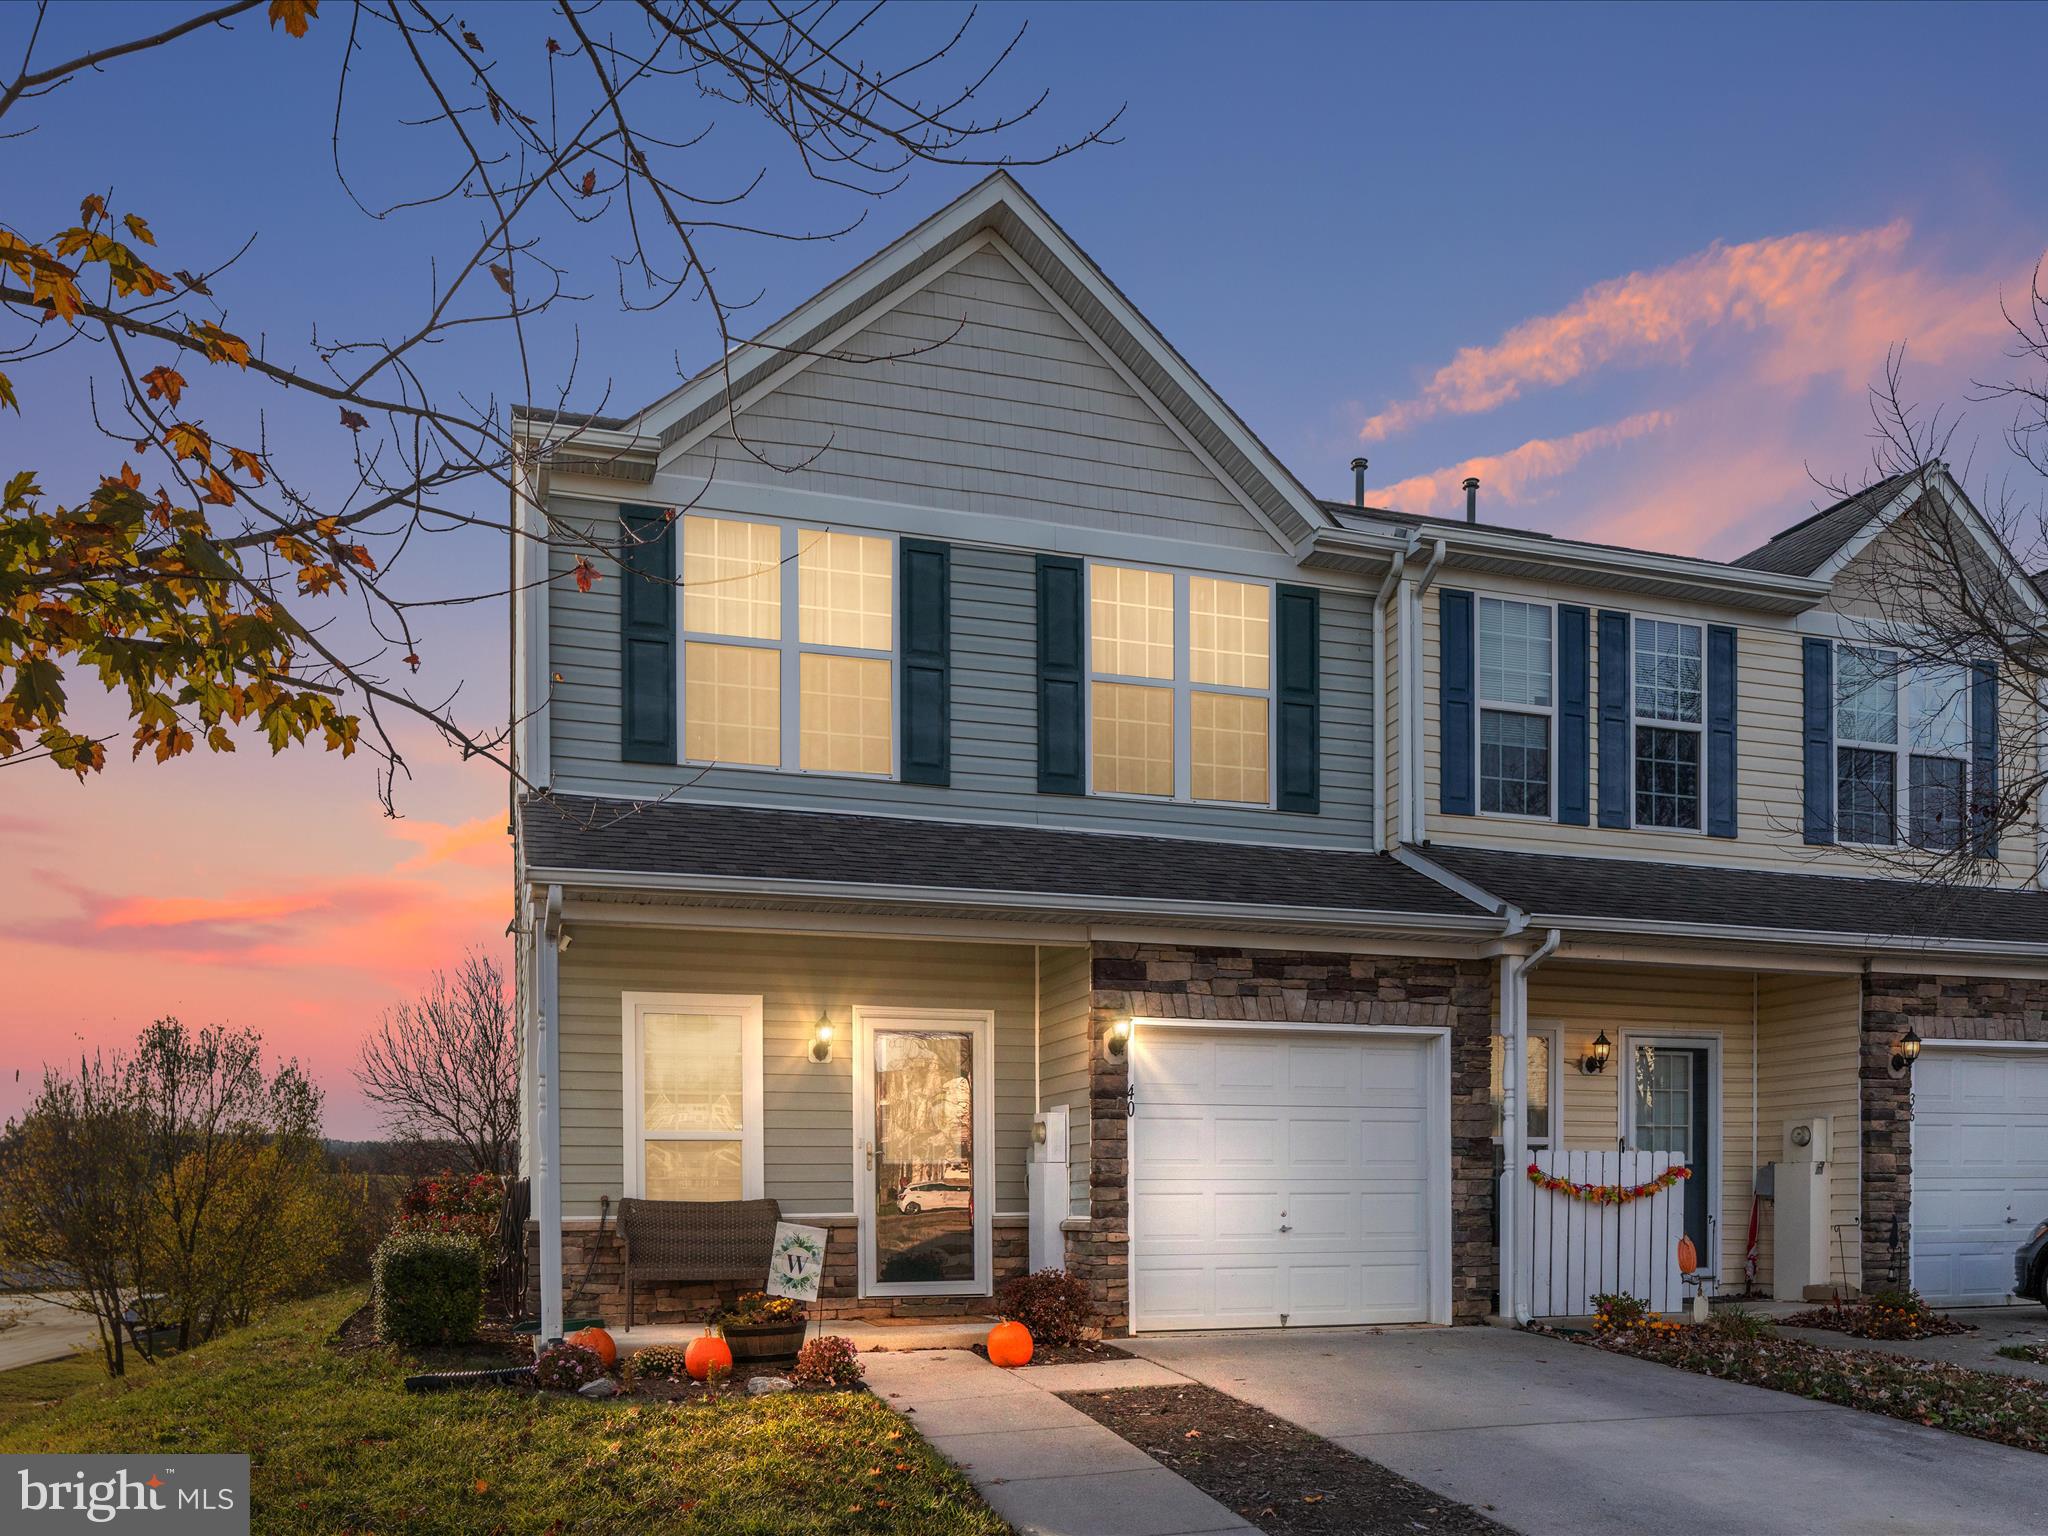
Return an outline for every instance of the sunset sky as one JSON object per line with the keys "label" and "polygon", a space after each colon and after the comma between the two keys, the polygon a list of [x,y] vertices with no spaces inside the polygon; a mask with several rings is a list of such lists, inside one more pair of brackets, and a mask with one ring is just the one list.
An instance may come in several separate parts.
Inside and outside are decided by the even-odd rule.
{"label": "sunset sky", "polygon": [[[1018,150],[1071,137],[1126,103],[1119,139],[1020,179],[1313,490],[1348,496],[1352,455],[1369,455],[1374,498],[1415,511],[1449,511],[1476,472],[1488,520],[1677,551],[1734,555],[1812,508],[1816,477],[1853,479],[1869,465],[1867,388],[1902,341],[1918,398],[1962,409],[1979,471],[2003,472],[1999,410],[1968,404],[1970,380],[2004,376],[2001,294],[2018,296],[2048,241],[2038,102],[2000,84],[2013,59],[2039,49],[2040,11],[2020,8],[1098,8],[984,6],[985,40],[1028,17],[1029,34],[1006,68],[1012,97],[1052,90]],[[475,943],[505,954],[510,904],[504,780],[419,741],[397,821],[382,816],[369,766],[310,751],[126,763],[83,785],[41,763],[0,768],[0,1114],[18,1110],[45,1062],[123,1042],[159,1014],[255,1026],[324,1082],[332,1134],[373,1133],[347,1072],[365,1025]],[[172,265],[212,265],[257,232],[227,300],[236,328],[289,352],[319,329],[398,330],[417,313],[432,254],[475,224],[460,207],[373,223],[338,185],[330,151],[343,16],[338,5],[297,43],[254,21],[76,84],[39,106],[31,139],[0,142],[8,225],[47,234],[95,189],[148,216]],[[560,369],[580,346],[576,404],[615,411],[642,404],[713,354],[705,317],[678,307],[655,321],[618,314],[606,243],[571,240],[587,300],[546,335]],[[978,170],[922,169],[836,243],[726,242],[717,256],[730,288],[759,289],[764,320],[801,301],[978,178]],[[53,494],[77,493],[116,456],[85,418],[85,373],[65,359],[15,374],[24,414],[0,418],[0,474],[34,466]],[[455,687],[473,718],[503,716],[503,605],[451,609],[431,627],[422,684]],[[729,185],[768,165],[758,216],[815,228],[844,222],[862,203],[814,185],[731,118],[697,163]],[[429,175],[411,102],[359,99],[344,138],[344,165],[391,201]],[[487,590],[503,549],[449,538],[410,568],[415,591]],[[509,400],[519,393],[502,347],[481,341],[432,360],[442,385]],[[496,47],[534,57],[547,26],[543,9],[471,5],[462,17]],[[279,419],[272,449],[343,489],[346,441]],[[128,34],[156,7],[60,9],[44,48]],[[29,10],[0,10],[0,58],[18,58]],[[694,93],[677,92],[675,126],[700,124]]]}

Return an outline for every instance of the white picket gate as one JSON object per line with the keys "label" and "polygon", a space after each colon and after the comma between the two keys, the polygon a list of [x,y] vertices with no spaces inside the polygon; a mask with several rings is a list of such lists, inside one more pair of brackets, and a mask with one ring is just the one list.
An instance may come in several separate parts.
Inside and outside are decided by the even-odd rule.
{"label": "white picket gate", "polygon": [[[1684,1304],[1684,1290],[1677,1260],[1677,1245],[1684,1232],[1684,1181],[1622,1205],[1598,1204],[1540,1187],[1528,1178],[1525,1165],[1502,1171],[1501,1199],[1513,1202],[1516,1219],[1515,1255],[1519,1292],[1535,1318],[1589,1315],[1594,1294],[1620,1293],[1645,1299],[1654,1311],[1673,1312]],[[1548,1174],[1582,1185],[1635,1187],[1651,1181],[1685,1159],[1666,1152],[1537,1151],[1528,1159]],[[1512,1314],[1512,1298],[1503,1296],[1502,1311]]]}

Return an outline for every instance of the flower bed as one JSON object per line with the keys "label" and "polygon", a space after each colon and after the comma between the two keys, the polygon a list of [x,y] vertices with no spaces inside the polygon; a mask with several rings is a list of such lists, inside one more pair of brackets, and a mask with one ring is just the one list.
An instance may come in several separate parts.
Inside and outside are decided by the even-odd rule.
{"label": "flower bed", "polygon": [[1827,1330],[1861,1338],[1884,1340],[1903,1340],[1960,1334],[1973,1331],[1969,1326],[1929,1308],[1915,1295],[1898,1296],[1880,1295],[1861,1302],[1829,1304],[1780,1319],[1779,1326]]}
{"label": "flower bed", "polygon": [[1782,1338],[1741,1337],[1709,1325],[1666,1332],[1638,1329],[1580,1338],[1575,1342],[1712,1376],[1799,1395],[2031,1450],[2048,1452],[2048,1382],[1866,1350],[1835,1348]]}

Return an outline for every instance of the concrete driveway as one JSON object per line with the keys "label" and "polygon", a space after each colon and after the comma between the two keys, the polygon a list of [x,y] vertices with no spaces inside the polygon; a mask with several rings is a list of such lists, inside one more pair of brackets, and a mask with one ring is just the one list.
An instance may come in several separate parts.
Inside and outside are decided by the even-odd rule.
{"label": "concrete driveway", "polygon": [[1143,1337],[1124,1344],[1134,1352],[1255,1404],[1532,1536],[1629,1536],[1645,1530],[1811,1535],[1837,1532],[2014,1533],[2048,1525],[2048,1456],[1612,1355],[1584,1346],[1493,1327],[1445,1330],[1326,1330]]}
{"label": "concrete driveway", "polygon": [[39,1299],[17,1295],[0,1297],[0,1318],[14,1319],[0,1330],[0,1371],[61,1358],[83,1348],[97,1347],[99,1336],[94,1317]]}

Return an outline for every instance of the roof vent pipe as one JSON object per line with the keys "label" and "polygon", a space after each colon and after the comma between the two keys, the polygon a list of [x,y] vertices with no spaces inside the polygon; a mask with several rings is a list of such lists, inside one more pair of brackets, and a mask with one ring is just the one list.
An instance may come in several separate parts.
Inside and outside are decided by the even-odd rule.
{"label": "roof vent pipe", "polygon": [[1462,483],[1466,494],[1466,520],[1469,525],[1477,522],[1477,495],[1480,484],[1478,477],[1466,477]]}
{"label": "roof vent pipe", "polygon": [[1364,457],[1356,457],[1350,462],[1354,475],[1354,505],[1361,510],[1365,507],[1365,489],[1366,477],[1369,461]]}

